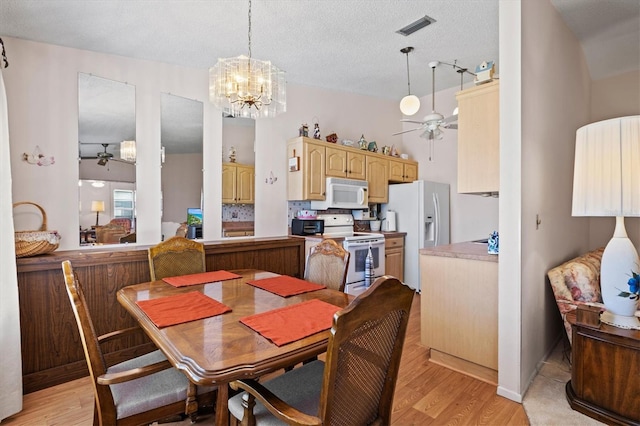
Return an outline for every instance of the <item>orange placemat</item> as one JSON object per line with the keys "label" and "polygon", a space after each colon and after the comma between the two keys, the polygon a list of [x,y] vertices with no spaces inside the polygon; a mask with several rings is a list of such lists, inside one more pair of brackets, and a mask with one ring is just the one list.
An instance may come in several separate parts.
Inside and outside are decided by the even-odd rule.
{"label": "orange placemat", "polygon": [[214,316],[231,311],[231,308],[197,291],[149,300],[136,301],[137,305],[141,308],[156,326],[160,328]]}
{"label": "orange placemat", "polygon": [[247,281],[246,283],[284,297],[287,297],[308,292],[314,291],[326,288],[324,285],[313,283],[293,277],[283,275],[264,279],[251,281]]}
{"label": "orange placemat", "polygon": [[217,270],[219,271],[214,271],[171,277],[166,277],[162,280],[175,287],[180,287],[192,285],[201,284],[240,278],[242,276],[223,270]]}
{"label": "orange placemat", "polygon": [[301,303],[246,317],[240,319],[241,322],[271,341],[279,347],[327,329],[331,328],[334,314],[342,308],[317,299],[313,299]]}

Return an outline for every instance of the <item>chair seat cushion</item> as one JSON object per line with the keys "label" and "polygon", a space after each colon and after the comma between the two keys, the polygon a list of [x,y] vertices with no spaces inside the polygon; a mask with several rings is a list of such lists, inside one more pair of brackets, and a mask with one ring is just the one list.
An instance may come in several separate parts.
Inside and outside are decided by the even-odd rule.
{"label": "chair seat cushion", "polygon": [[[307,414],[317,416],[318,412],[324,371],[324,361],[314,361],[303,365],[262,384],[286,403]],[[256,425],[282,425],[286,424],[270,414],[263,404],[256,400],[256,404],[253,411],[256,418]],[[242,405],[242,398],[246,395],[245,391],[229,399],[229,410],[232,415],[241,421],[244,415],[244,409]]]}
{"label": "chair seat cushion", "polygon": [[[169,368],[158,373],[120,384],[110,385],[117,411],[117,419],[123,418],[177,402],[186,400],[187,396],[188,380],[184,374],[175,368]],[[150,353],[115,365],[107,369],[107,373],[115,373],[167,360],[161,351],[157,350]],[[197,395],[212,391],[216,387],[198,386]]]}

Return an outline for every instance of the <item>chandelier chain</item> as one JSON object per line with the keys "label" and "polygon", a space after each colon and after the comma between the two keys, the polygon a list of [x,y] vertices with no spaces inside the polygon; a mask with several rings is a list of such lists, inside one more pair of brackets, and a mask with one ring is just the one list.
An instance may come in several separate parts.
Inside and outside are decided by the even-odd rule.
{"label": "chandelier chain", "polygon": [[253,57],[252,56],[251,49],[251,0],[249,0],[248,17],[248,42],[249,58]]}
{"label": "chandelier chain", "polygon": [[408,94],[411,95],[410,82],[409,65],[409,52],[406,53],[407,71],[408,91]]}

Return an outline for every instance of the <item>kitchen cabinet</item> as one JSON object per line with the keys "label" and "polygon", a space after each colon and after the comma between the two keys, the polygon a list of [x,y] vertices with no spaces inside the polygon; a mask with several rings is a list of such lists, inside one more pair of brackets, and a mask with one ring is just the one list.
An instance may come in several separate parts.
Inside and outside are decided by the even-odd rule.
{"label": "kitchen cabinet", "polygon": [[458,193],[471,193],[482,194],[499,192],[499,150],[500,146],[499,135],[499,82],[498,80],[461,91],[456,94],[459,109],[458,122]]}
{"label": "kitchen cabinet", "polygon": [[339,147],[331,147],[327,146],[325,149],[326,161],[326,168],[325,173],[327,177],[341,177],[353,179],[366,180],[366,156],[364,152],[344,149]]}
{"label": "kitchen cabinet", "polygon": [[495,385],[498,378],[498,256],[487,254],[487,244],[462,243],[420,249],[421,313],[421,343],[430,349],[430,361],[459,371]]}
{"label": "kitchen cabinet", "polygon": [[406,182],[412,182],[418,179],[418,172],[418,167],[417,163],[413,162],[409,162],[405,160],[401,160],[389,159],[389,182],[399,183]]}
{"label": "kitchen cabinet", "polygon": [[381,155],[380,156],[368,155],[366,157],[366,173],[368,185],[369,201],[370,204],[377,203],[388,203],[388,159]]}
{"label": "kitchen cabinet", "polygon": [[254,231],[225,231],[224,233],[224,237],[235,237],[248,236],[252,236],[254,235]]}
{"label": "kitchen cabinet", "polygon": [[288,182],[288,200],[325,200],[325,171],[326,157],[325,148],[326,142],[303,137],[298,137],[288,141],[288,145],[287,149],[289,161],[294,161],[294,167],[289,163]]}
{"label": "kitchen cabinet", "polygon": [[385,275],[390,275],[395,277],[402,281],[404,280],[404,236],[389,236],[385,235]]}
{"label": "kitchen cabinet", "polygon": [[255,170],[254,166],[234,163],[224,163],[222,167],[222,204],[254,204],[255,175]]}
{"label": "kitchen cabinet", "polygon": [[[288,140],[287,145],[287,154],[289,163],[287,199],[291,201],[312,200],[325,200],[326,192],[326,177],[339,177],[360,180],[368,180],[369,203],[386,203],[388,199],[388,182],[410,182],[418,179],[418,163],[413,161],[334,144],[306,137],[298,137]],[[390,164],[393,164],[395,174],[392,180],[390,173]]]}

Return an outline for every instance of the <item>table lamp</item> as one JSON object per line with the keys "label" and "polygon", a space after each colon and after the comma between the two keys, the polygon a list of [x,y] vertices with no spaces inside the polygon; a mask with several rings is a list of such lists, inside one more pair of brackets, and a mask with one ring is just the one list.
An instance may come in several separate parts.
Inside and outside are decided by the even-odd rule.
{"label": "table lamp", "polygon": [[105,211],[104,201],[92,201],[91,206],[91,210],[92,212],[96,212],[96,225],[94,226],[98,227],[99,225],[99,213]]}
{"label": "table lamp", "polygon": [[640,216],[640,115],[610,119],[590,124],[577,129],[576,136],[572,212],[572,216],[612,216],[617,218],[613,236],[607,245],[602,257],[600,276],[602,297],[606,310],[600,319],[605,323],[623,328],[640,328],[640,321],[634,315],[637,308],[637,299],[620,294],[629,291],[628,281],[633,272],[640,272],[640,262],[637,251],[627,235],[624,223],[624,216]]}

